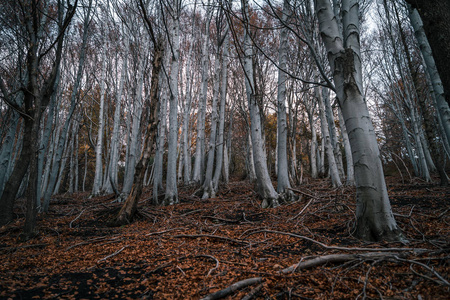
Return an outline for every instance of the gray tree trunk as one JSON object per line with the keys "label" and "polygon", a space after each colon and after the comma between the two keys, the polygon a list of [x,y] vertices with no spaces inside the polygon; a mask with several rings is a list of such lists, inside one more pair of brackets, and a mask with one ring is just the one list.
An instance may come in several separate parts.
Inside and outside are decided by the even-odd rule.
{"label": "gray tree trunk", "polygon": [[129,147],[127,163],[126,168],[123,188],[121,193],[127,194],[130,192],[133,184],[135,169],[138,158],[141,152],[139,148],[139,143],[140,125],[142,112],[143,102],[142,95],[142,91],[144,76],[144,72],[145,60],[143,60],[138,62],[138,72],[136,77],[137,81],[135,88],[135,95],[133,103],[133,118],[131,132],[131,137]]}
{"label": "gray tree trunk", "polygon": [[[224,142],[225,113],[226,100],[227,96],[227,83],[228,61],[229,36],[228,31],[229,29],[227,25],[225,32],[225,35],[222,49],[223,51],[221,57],[221,74],[220,97],[220,101],[219,124],[217,145],[216,166],[213,179],[213,188],[217,192],[219,184],[219,180],[223,170],[228,167],[227,155],[226,150],[226,146]],[[224,171],[228,173],[228,170]]]}
{"label": "gray tree trunk", "polygon": [[107,52],[106,45],[105,43],[102,53],[102,68],[100,80],[101,87],[100,88],[100,107],[98,120],[99,124],[96,146],[95,147],[95,155],[96,159],[95,168],[95,173],[93,187],[91,195],[93,196],[97,196],[101,193],[103,165],[102,151],[103,147],[104,121],[105,89],[106,91],[106,77],[107,65],[106,54]]}
{"label": "gray tree trunk", "polygon": [[321,123],[322,139],[322,143],[324,144],[327,160],[328,158],[328,165],[331,178],[331,182],[333,187],[338,187],[342,186],[335,158],[333,151],[333,147],[332,147],[328,124],[325,111],[325,107],[324,103],[323,96],[320,90],[320,87],[316,86],[315,88],[315,95],[318,102],[319,112]]}
{"label": "gray tree trunk", "polygon": [[342,0],[342,6],[344,41],[340,38],[338,25],[331,7],[329,0],[316,0],[315,5],[321,36],[326,48],[331,69],[335,83],[336,93],[341,105],[343,115],[349,135],[354,161],[357,197],[356,219],[357,217],[356,232],[358,237],[367,240],[401,240],[402,236],[394,218],[390,204],[375,133],[366,104],[363,97],[362,75],[359,30],[359,3],[355,0]]}
{"label": "gray tree trunk", "polygon": [[204,175],[203,175],[205,155],[205,126],[206,106],[207,102],[208,72],[208,58],[209,36],[209,31],[211,15],[211,8],[208,1],[206,16],[206,20],[205,35],[204,41],[202,49],[201,74],[201,91],[200,95],[198,112],[197,125],[197,133],[196,148],[194,165],[192,177],[192,181],[197,184],[201,183]]}
{"label": "gray tree trunk", "polygon": [[440,117],[442,123],[443,131],[447,137],[447,141],[450,141],[450,110],[449,105],[446,101],[442,82],[438,72],[431,48],[423,28],[423,23],[416,9],[409,8],[409,17],[415,32],[415,35],[421,51],[423,59],[425,63],[429,77],[431,81],[436,101],[436,110]]}
{"label": "gray tree trunk", "polygon": [[[277,104],[277,156],[276,160],[277,176],[277,192],[280,194],[285,194],[289,199],[292,195],[292,191],[288,190],[291,186],[289,181],[287,151],[287,130],[288,132],[286,116],[286,82],[287,78],[286,73],[282,70],[286,70],[287,56],[287,50],[288,46],[287,42],[288,34],[288,29],[284,26],[280,32],[279,60],[278,79]],[[284,0],[282,16],[282,23],[286,23],[290,13],[288,0]]]}
{"label": "gray tree trunk", "polygon": [[114,184],[116,191],[118,186],[118,176],[119,154],[120,145],[119,141],[120,127],[120,118],[122,110],[122,98],[123,88],[126,78],[126,73],[128,70],[127,65],[128,61],[129,45],[129,40],[126,36],[124,48],[125,52],[122,59],[123,59],[121,73],[119,81],[119,85],[116,97],[114,117],[113,125],[113,129],[111,137],[110,147],[111,151],[109,165],[109,179],[104,184],[103,189],[105,194],[109,194],[113,192],[113,186]]}
{"label": "gray tree trunk", "polygon": [[[251,125],[250,124],[253,155],[256,177],[257,192],[262,199],[263,200],[261,206],[264,208],[271,207],[275,207],[279,205],[278,200],[278,195],[273,186],[270,177],[267,166],[266,157],[264,153],[264,148],[265,146],[263,142],[259,107],[257,99],[258,95],[256,89],[253,73],[253,49],[250,34],[250,25],[248,22],[244,24],[245,29],[244,36],[244,43],[243,47],[244,51],[244,62],[245,82],[248,105],[250,112]],[[248,6],[248,0],[241,0],[242,9],[244,17],[249,21]]]}
{"label": "gray tree trunk", "polygon": [[180,20],[180,13],[179,9],[181,9],[179,0],[174,0],[172,16],[173,18],[171,25],[171,39],[172,45],[171,60],[170,91],[170,106],[169,121],[170,125],[168,143],[168,160],[167,167],[166,190],[163,205],[171,205],[178,203],[177,180],[176,168],[177,166],[177,151],[178,129],[178,122],[177,118],[178,108],[178,83],[179,61],[180,41],[179,43]]}
{"label": "gray tree trunk", "polygon": [[351,148],[345,123],[342,113],[340,108],[338,108],[338,113],[341,132],[342,137],[343,141],[346,158],[347,171],[346,184],[346,185],[353,186],[355,185],[353,160]]}
{"label": "gray tree trunk", "polygon": [[[165,72],[161,72],[160,77],[161,95],[160,99],[159,118],[158,126],[157,147],[154,163],[153,182],[153,201],[155,204],[159,204],[158,196],[160,191],[164,190],[162,182],[163,178],[163,158],[164,154],[166,133],[167,123],[167,110],[168,100],[167,98],[170,92],[169,89],[169,84],[165,75]],[[167,48],[164,52],[165,54],[163,60],[163,68],[169,69],[170,48]]]}
{"label": "gray tree trunk", "polygon": [[1,145],[0,160],[0,196],[1,198],[6,181],[7,181],[12,168],[14,167],[13,154],[14,145],[18,124],[19,116],[13,109],[9,109],[10,116],[10,120],[7,132],[5,137]]}

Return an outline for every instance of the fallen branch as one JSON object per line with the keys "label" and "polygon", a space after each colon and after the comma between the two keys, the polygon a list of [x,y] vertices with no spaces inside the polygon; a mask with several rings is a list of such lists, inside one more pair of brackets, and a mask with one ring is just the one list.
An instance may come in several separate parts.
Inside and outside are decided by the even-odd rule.
{"label": "fallen branch", "polygon": [[430,251],[430,249],[418,248],[366,248],[352,247],[352,248],[336,246],[330,246],[316,240],[303,236],[291,233],[272,230],[259,230],[250,233],[247,235],[253,235],[259,233],[269,233],[280,234],[298,238],[309,241],[329,250],[355,251],[373,251],[378,252],[401,251],[411,251],[420,253]]}
{"label": "fallen branch", "polygon": [[214,268],[210,269],[206,277],[209,277],[212,273],[213,272],[218,269],[219,265],[219,260],[217,260],[214,256],[208,255],[198,255],[195,257],[202,257],[209,258],[215,261],[216,262],[216,266]]}
{"label": "fallen branch", "polygon": [[210,294],[200,300],[214,300],[223,298],[233,293],[238,290],[246,287],[252,285],[257,284],[262,282],[262,278],[260,277],[256,277],[254,278],[250,278],[237,282],[226,288],[214,293]]}
{"label": "fallen branch", "polygon": [[121,252],[128,247],[130,246],[128,245],[127,245],[123,247],[119,250],[110,255],[107,256],[97,261],[97,263],[102,262],[100,261],[104,261],[112,257],[117,255]]}
{"label": "fallen branch", "polygon": [[83,209],[78,216],[69,223],[69,228],[73,228],[72,227],[73,222],[74,222],[78,219],[79,219],[86,209]]}
{"label": "fallen branch", "polygon": [[165,231],[154,232],[146,234],[146,236],[156,235],[163,234],[167,232],[173,231],[176,230],[183,229],[181,228],[171,228],[173,229],[163,230]]}
{"label": "fallen branch", "polygon": [[242,298],[242,300],[249,300],[251,299],[262,289],[263,285],[264,284],[259,284],[259,285],[250,291],[247,295]]}
{"label": "fallen branch", "polygon": [[215,220],[220,221],[227,223],[235,224],[241,222],[242,219],[238,220],[227,219],[211,216],[202,216],[202,218]]}
{"label": "fallen branch", "polygon": [[319,200],[321,199],[312,195],[296,189],[290,188],[286,188],[286,189],[302,194],[309,197],[313,199]]}
{"label": "fallen branch", "polygon": [[[413,260],[398,258],[400,257],[396,256],[395,259],[400,261],[407,262],[421,266],[426,269],[432,273],[438,278],[442,281],[443,284],[450,287],[450,283],[441,275],[432,268],[422,263]],[[422,276],[422,275],[415,272],[417,275]],[[432,279],[432,280],[436,282],[436,281]],[[426,276],[425,278],[427,278]]]}
{"label": "fallen branch", "polygon": [[298,270],[310,268],[329,263],[341,263],[354,260],[369,260],[367,259],[373,260],[390,258],[394,258],[398,257],[398,253],[375,253],[369,252],[371,253],[353,254],[333,254],[329,255],[321,256],[305,261],[301,260],[300,262],[282,270],[281,272],[285,274],[294,272]]}
{"label": "fallen branch", "polygon": [[300,212],[295,216],[287,220],[290,220],[288,221],[293,220],[300,216],[309,206],[309,205],[316,199],[312,198],[310,200]]}
{"label": "fallen branch", "polygon": [[250,243],[246,241],[233,239],[225,237],[214,235],[203,234],[200,234],[196,235],[177,235],[172,237],[175,238],[198,238],[205,237],[215,239],[223,240],[238,244],[250,244]]}
{"label": "fallen branch", "polygon": [[[99,237],[91,239],[87,241],[82,242],[68,247],[67,246],[66,251],[67,251],[78,246],[86,245],[89,244],[99,242],[106,240],[109,236],[101,236],[103,237]],[[116,236],[112,238],[111,241],[116,239],[120,236]]]}

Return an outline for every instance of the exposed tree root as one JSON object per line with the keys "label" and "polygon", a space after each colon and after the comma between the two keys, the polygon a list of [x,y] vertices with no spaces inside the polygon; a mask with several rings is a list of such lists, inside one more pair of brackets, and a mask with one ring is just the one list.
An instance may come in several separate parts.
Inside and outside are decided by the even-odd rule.
{"label": "exposed tree root", "polygon": [[387,252],[368,252],[370,253],[352,254],[334,254],[316,257],[316,258],[300,262],[282,270],[281,272],[285,274],[294,272],[298,270],[310,268],[329,263],[341,263],[354,260],[371,260],[393,258],[398,257],[399,253]]}

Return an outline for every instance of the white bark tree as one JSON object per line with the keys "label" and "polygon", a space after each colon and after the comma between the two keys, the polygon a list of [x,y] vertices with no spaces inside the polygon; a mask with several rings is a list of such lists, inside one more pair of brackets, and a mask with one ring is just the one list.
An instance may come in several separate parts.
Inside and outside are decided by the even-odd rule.
{"label": "white bark tree", "polygon": [[340,36],[338,23],[331,7],[329,0],[315,0],[315,7],[322,39],[325,45],[337,94],[349,136],[353,155],[357,193],[356,224],[356,234],[359,238],[367,240],[401,240],[402,236],[393,215],[388,194],[375,133],[363,94],[359,28],[359,3],[355,0],[342,0],[342,7],[343,41]]}
{"label": "white bark tree", "polygon": [[252,40],[250,36],[251,32],[250,19],[248,8],[248,0],[241,0],[241,4],[244,21],[244,39],[243,46],[244,54],[243,61],[245,76],[245,82],[248,105],[250,113],[250,118],[251,122],[250,126],[253,155],[256,177],[257,192],[262,199],[262,203],[261,205],[263,208],[279,206],[278,199],[278,195],[273,186],[270,177],[267,166],[266,157],[264,153],[264,145],[262,137],[262,131],[260,115],[260,111],[258,103],[258,92],[255,84],[253,68],[253,60],[254,52]]}
{"label": "white bark tree", "polygon": [[107,57],[106,59],[107,49],[106,44],[103,46],[101,58],[102,62],[100,81],[100,105],[98,119],[98,126],[97,139],[95,149],[95,155],[96,159],[95,166],[95,173],[93,186],[91,195],[96,196],[100,195],[102,186],[103,158],[102,154],[103,146],[104,124],[104,116],[105,96],[106,84],[107,62]]}
{"label": "white bark tree", "polygon": [[[291,186],[289,181],[287,151],[287,130],[288,132],[286,116],[286,84],[287,76],[285,72],[287,65],[288,30],[286,27],[283,27],[280,32],[279,60],[278,79],[277,106],[277,162],[276,166],[277,168],[277,192],[280,194],[284,194],[286,198],[291,198],[293,194],[290,190]],[[287,23],[290,13],[288,0],[284,0],[283,5],[282,18],[282,23]]]}
{"label": "white bark tree", "polygon": [[178,130],[178,122],[177,118],[178,108],[178,82],[179,62],[180,42],[179,44],[180,24],[180,18],[182,6],[181,0],[173,0],[170,5],[172,18],[170,26],[171,30],[170,35],[171,49],[170,53],[171,57],[171,70],[169,87],[170,97],[169,129],[168,146],[168,153],[167,172],[165,196],[163,203],[165,205],[172,205],[178,202],[177,179],[176,166],[177,168],[177,152]]}
{"label": "white bark tree", "polygon": [[204,42],[202,47],[201,68],[201,90],[197,115],[197,132],[196,147],[195,158],[192,177],[192,181],[199,185],[202,181],[204,176],[205,146],[205,119],[206,115],[207,93],[209,74],[208,76],[209,63],[208,50],[209,46],[210,24],[212,13],[210,2],[208,1],[206,14],[206,18]]}

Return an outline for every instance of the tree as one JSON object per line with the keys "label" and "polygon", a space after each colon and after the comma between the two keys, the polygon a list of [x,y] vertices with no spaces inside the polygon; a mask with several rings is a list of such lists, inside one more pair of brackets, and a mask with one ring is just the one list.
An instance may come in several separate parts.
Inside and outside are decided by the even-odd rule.
{"label": "tree", "polygon": [[270,177],[267,166],[266,159],[264,152],[264,146],[261,134],[262,132],[259,103],[258,105],[258,97],[260,97],[256,88],[254,73],[254,66],[253,62],[254,51],[252,44],[250,25],[250,18],[248,6],[248,0],[241,0],[242,13],[244,22],[243,65],[245,76],[245,82],[247,99],[250,115],[250,129],[253,154],[253,158],[256,176],[256,188],[259,195],[263,199],[261,206],[264,208],[271,207],[275,207],[279,205],[278,199],[278,195],[273,186]]}
{"label": "tree", "polygon": [[329,0],[315,0],[315,7],[322,39],[326,49],[329,62],[336,88],[336,92],[348,132],[353,155],[357,193],[356,226],[356,234],[359,238],[367,240],[401,240],[402,236],[392,213],[376,138],[370,116],[363,95],[359,23],[359,3],[355,0],[342,0],[342,20],[343,35],[339,31],[339,26]]}
{"label": "tree", "polygon": [[[8,2],[3,13],[17,15],[11,31],[24,32],[24,40],[18,41],[26,50],[26,56],[23,66],[18,59],[17,70],[25,70],[25,75],[20,84],[19,90],[8,91],[8,87],[1,74],[0,81],[0,86],[3,96],[3,100],[20,114],[24,122],[24,131],[22,151],[13,171],[6,184],[0,202],[1,211],[0,216],[0,226],[12,221],[13,215],[13,207],[18,189],[29,167],[30,180],[27,188],[26,221],[24,227],[23,238],[27,239],[35,235],[35,229],[37,209],[37,182],[39,134],[42,114],[48,104],[55,90],[55,84],[61,61],[65,33],[75,13],[78,1],[75,0],[72,6],[69,2],[67,9],[59,1],[55,11],[50,3],[39,3],[35,1],[16,1]],[[11,97],[17,92],[23,93],[23,103],[16,103]],[[44,29],[50,29],[48,33],[44,34]],[[52,17],[48,18],[48,13],[53,13]]]}
{"label": "tree", "polygon": [[180,45],[179,41],[180,29],[180,18],[182,6],[182,0],[174,0],[170,3],[166,3],[171,17],[170,32],[167,32],[170,40],[171,68],[170,79],[169,84],[170,102],[169,123],[170,125],[168,141],[168,160],[167,167],[166,190],[163,205],[170,205],[178,203],[177,178],[176,170],[177,164],[177,151],[178,129],[178,122],[177,118],[178,108],[178,85],[179,59]]}
{"label": "tree", "polygon": [[[288,29],[284,26],[280,32],[279,60],[278,79],[277,108],[277,134],[278,132],[277,141],[277,180],[278,178],[277,189],[277,193],[285,193],[287,197],[292,197],[292,192],[288,190],[291,188],[289,180],[287,154],[287,130],[288,132],[286,116],[286,83],[287,77],[285,72],[287,59],[288,35]],[[289,17],[289,4],[287,0],[284,0],[283,6],[282,17],[281,16],[283,23],[286,23]]]}
{"label": "tree", "polygon": [[450,39],[450,0],[404,0],[418,10],[423,22],[423,27],[432,50],[433,50],[433,56],[437,63],[436,66],[442,81],[445,93],[445,97],[448,104],[450,107],[450,43],[448,42]]}
{"label": "tree", "polygon": [[131,222],[137,210],[137,205],[142,193],[144,182],[145,173],[149,162],[150,156],[156,152],[156,141],[158,125],[159,83],[159,79],[162,66],[162,60],[164,53],[163,35],[155,36],[152,23],[148,17],[144,3],[140,0],[139,2],[143,17],[147,25],[147,29],[153,44],[152,73],[151,77],[150,98],[150,114],[142,153],[136,166],[136,170],[132,187],[119,213],[114,221],[114,225],[124,225]]}

